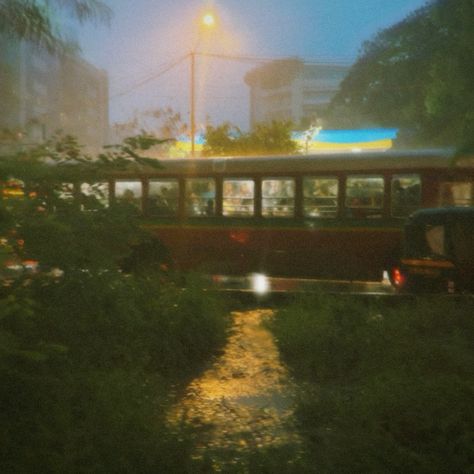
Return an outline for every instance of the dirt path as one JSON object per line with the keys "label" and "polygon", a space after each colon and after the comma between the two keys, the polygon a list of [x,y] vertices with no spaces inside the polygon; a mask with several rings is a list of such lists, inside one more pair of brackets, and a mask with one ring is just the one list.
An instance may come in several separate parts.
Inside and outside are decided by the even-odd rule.
{"label": "dirt path", "polygon": [[169,416],[173,423],[184,421],[197,428],[201,426],[197,457],[209,449],[238,451],[245,451],[252,448],[260,448],[290,443],[299,443],[299,439],[292,425],[294,391],[286,369],[282,364],[272,334],[261,324],[264,320],[273,316],[272,310],[254,310],[243,312],[236,312],[232,314],[234,321],[232,333],[222,355],[200,378],[196,379],[190,384],[184,397]]}

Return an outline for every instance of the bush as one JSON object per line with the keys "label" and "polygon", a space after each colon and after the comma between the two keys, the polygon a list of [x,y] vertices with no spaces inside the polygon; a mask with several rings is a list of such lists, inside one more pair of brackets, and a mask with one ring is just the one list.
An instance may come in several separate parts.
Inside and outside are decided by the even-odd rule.
{"label": "bush", "polygon": [[381,303],[371,304],[350,298],[320,297],[303,301],[279,312],[273,326],[282,354],[296,377],[305,384],[297,412],[300,427],[308,442],[309,466],[315,466],[316,472],[374,472],[430,473],[435,472],[470,472],[474,467],[474,417],[471,406],[474,399],[474,381],[472,375],[474,364],[474,349],[472,344],[474,333],[473,306],[471,302],[460,303],[446,298],[417,299],[399,307]]}
{"label": "bush", "polygon": [[185,292],[171,283],[163,283],[156,277],[138,278],[114,272],[71,272],[56,281],[41,277],[13,290],[0,307],[0,427],[0,471],[5,472],[136,472],[138,465],[141,472],[193,472],[197,467],[191,457],[191,438],[184,433],[171,433],[165,422],[166,409],[171,401],[170,391],[173,386],[197,371],[225,341],[227,325],[224,308],[214,296],[199,289],[197,283]]}
{"label": "bush", "polygon": [[[156,161],[140,157],[138,152],[162,141],[145,134],[127,139],[116,151],[104,151],[97,159],[84,155],[73,136],[47,142],[18,156],[2,157],[0,168],[2,179],[13,176],[24,183],[24,196],[0,201],[0,263],[13,257],[38,261],[40,271],[33,275],[22,275],[0,288],[3,298],[0,304],[0,472],[19,473],[194,472],[200,468],[190,455],[191,439],[185,432],[170,433],[164,418],[173,388],[199,369],[225,342],[227,323],[224,309],[212,294],[204,292],[198,284],[188,285],[185,292],[157,270],[161,265],[153,265],[160,253],[156,245],[149,246],[151,236],[141,228],[137,209],[124,203],[114,203],[104,208],[99,195],[77,194],[77,199],[64,199],[68,187],[60,183],[97,183],[107,179],[112,172],[160,166]],[[125,275],[118,269],[128,260],[137,269],[143,270],[144,250],[152,250],[152,264],[139,274]],[[47,271],[61,269],[63,276],[56,278]]]}

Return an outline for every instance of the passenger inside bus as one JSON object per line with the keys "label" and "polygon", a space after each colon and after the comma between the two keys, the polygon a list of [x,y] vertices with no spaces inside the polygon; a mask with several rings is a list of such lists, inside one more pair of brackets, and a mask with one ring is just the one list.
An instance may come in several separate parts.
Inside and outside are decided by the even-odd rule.
{"label": "passenger inside bus", "polygon": [[211,178],[193,178],[186,181],[186,214],[191,217],[204,216],[213,216],[215,213],[215,181]]}
{"label": "passenger inside bus", "polygon": [[356,218],[381,218],[383,209],[384,181],[382,176],[354,176],[347,177],[346,184],[346,196],[345,205],[347,217]]}
{"label": "passenger inside bus", "polygon": [[149,182],[148,199],[147,204],[148,206],[147,211],[151,216],[164,217],[168,217],[176,215],[178,207],[179,189],[177,180],[156,181],[154,180]]}
{"label": "passenger inside bus", "polygon": [[149,200],[150,208],[150,213],[158,215],[170,215],[172,212],[168,198],[168,189],[162,186],[160,194],[155,195],[154,198]]}
{"label": "passenger inside bus", "polygon": [[253,180],[237,179],[231,179],[227,180],[224,180],[223,193],[223,216],[252,216],[254,212],[254,184]]}
{"label": "passenger inside bus", "polygon": [[392,178],[392,193],[391,197],[392,215],[396,217],[405,217],[419,208],[421,200],[421,188],[420,177],[417,175],[403,175]]}
{"label": "passenger inside bus", "polygon": [[303,185],[304,195],[304,215],[308,217],[322,217],[329,218],[337,216],[338,208],[338,179],[334,177],[329,177],[315,178],[309,177],[304,179]]}
{"label": "passenger inside bus", "polygon": [[265,217],[292,217],[294,214],[294,204],[295,184],[293,179],[281,178],[276,179],[266,179],[262,181],[262,215]]}

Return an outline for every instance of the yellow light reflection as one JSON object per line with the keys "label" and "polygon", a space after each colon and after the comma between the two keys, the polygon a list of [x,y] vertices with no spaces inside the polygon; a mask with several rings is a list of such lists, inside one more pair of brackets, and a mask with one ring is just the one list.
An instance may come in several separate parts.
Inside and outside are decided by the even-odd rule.
{"label": "yellow light reflection", "polygon": [[242,452],[250,448],[260,448],[289,443],[299,444],[300,440],[292,423],[294,389],[285,366],[280,361],[279,354],[271,334],[262,324],[264,320],[273,317],[273,312],[268,309],[233,313],[234,322],[232,333],[221,357],[205,372],[188,386],[186,394],[168,416],[171,424],[178,424],[184,421],[190,424],[198,434],[196,457],[201,457],[209,448],[230,449],[237,452]]}

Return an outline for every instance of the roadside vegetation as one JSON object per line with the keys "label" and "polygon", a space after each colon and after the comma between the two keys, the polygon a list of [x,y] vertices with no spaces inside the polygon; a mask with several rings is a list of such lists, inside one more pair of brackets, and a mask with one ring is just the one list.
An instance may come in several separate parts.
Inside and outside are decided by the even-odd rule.
{"label": "roadside vegetation", "polygon": [[206,130],[206,141],[204,145],[203,152],[203,156],[230,156],[235,155],[239,156],[250,155],[271,155],[280,154],[297,153],[298,149],[297,143],[291,139],[291,133],[293,126],[291,122],[277,121],[273,121],[269,124],[261,123],[256,125],[254,130],[246,133],[229,123],[225,123],[216,127],[208,126]]}
{"label": "roadside vegetation", "polygon": [[350,472],[371,473],[389,472],[398,473],[471,472],[474,466],[474,418],[472,408],[474,397],[474,337],[473,302],[463,304],[441,297],[416,298],[402,305],[379,302],[370,304],[352,299],[322,295],[301,300],[279,311],[272,325],[282,356],[302,389],[296,413],[298,424],[306,444],[303,472],[334,473]]}
{"label": "roadside vegetation", "polygon": [[136,209],[131,204],[119,203],[104,208],[98,195],[83,196],[82,200],[64,198],[64,182],[97,177],[114,167],[141,166],[140,151],[152,141],[150,136],[130,140],[116,152],[89,161],[69,136],[13,157],[3,157],[0,168],[3,181],[14,177],[23,183],[23,191],[0,201],[3,263],[9,260],[38,262],[37,272],[25,272],[1,281],[0,322],[0,471],[11,473],[199,472],[199,462],[191,458],[192,444],[186,430],[168,427],[165,417],[168,407],[187,380],[197,374],[226,341],[228,324],[227,309],[215,294],[205,292],[199,278],[188,276],[185,283],[158,265],[141,272],[122,272],[124,259],[132,254],[132,247],[148,242],[149,237],[140,227]]}
{"label": "roadside vegetation", "polygon": [[376,123],[386,126],[400,127],[400,136],[397,142],[403,146],[457,146],[459,153],[474,151],[474,123],[472,112],[474,101],[474,76],[472,66],[474,62],[474,33],[473,29],[474,7],[472,0],[430,0],[403,20],[381,31],[362,45],[360,55],[341,85],[340,90],[333,101],[327,118],[329,123],[347,127],[359,127]]}
{"label": "roadside vegetation", "polygon": [[58,12],[65,14],[81,23],[90,22],[109,22],[113,12],[107,4],[99,0],[51,0],[46,2],[39,0],[1,0],[0,5],[0,34],[13,39],[29,41],[37,47],[39,51],[46,51],[51,54],[60,55],[79,51],[79,45],[69,40],[58,24]]}

